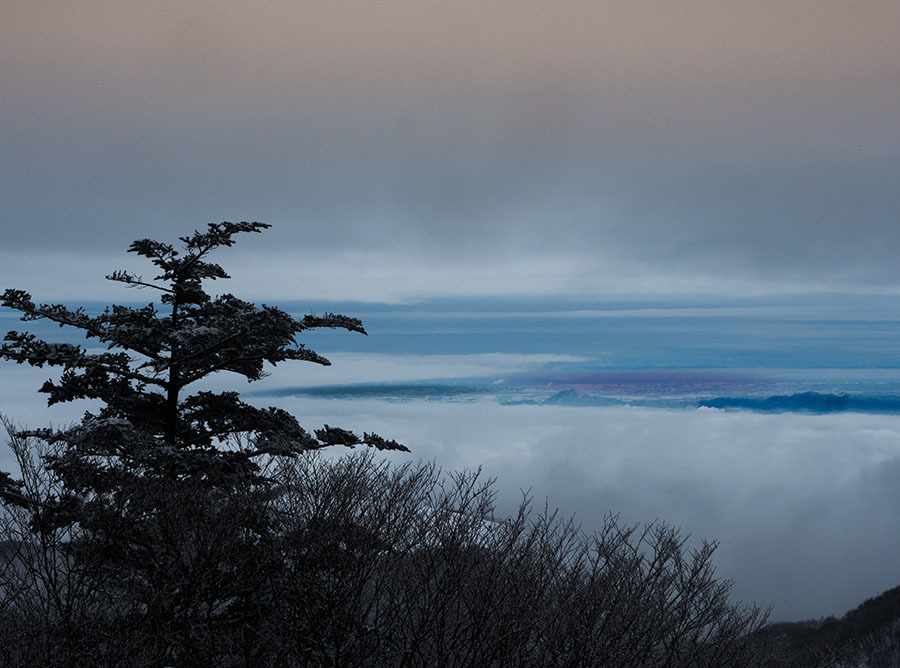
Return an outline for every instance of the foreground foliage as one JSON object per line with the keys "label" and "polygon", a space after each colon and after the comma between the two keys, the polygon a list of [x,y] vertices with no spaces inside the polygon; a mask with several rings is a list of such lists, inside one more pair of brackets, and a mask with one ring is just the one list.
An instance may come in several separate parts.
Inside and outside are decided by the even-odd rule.
{"label": "foreground foliage", "polygon": [[[735,666],[764,665],[765,645],[751,634],[765,621],[761,611],[728,602],[729,583],[714,578],[711,544],[690,551],[677,530],[659,523],[637,530],[609,517],[599,534],[588,535],[553,514],[532,512],[527,498],[513,517],[497,518],[491,484],[474,472],[443,476],[431,465],[391,466],[369,454],[332,459],[315,454],[272,462],[267,472],[277,485],[265,496],[234,489],[213,494],[192,482],[162,484],[152,492],[169,501],[151,522],[153,539],[131,569],[110,575],[104,548],[78,527],[36,528],[23,506],[7,505],[0,525],[5,541],[0,638],[3,665],[102,666]],[[14,435],[11,442],[25,474],[22,494],[34,503],[58,493],[59,482],[40,464],[41,444]]]}

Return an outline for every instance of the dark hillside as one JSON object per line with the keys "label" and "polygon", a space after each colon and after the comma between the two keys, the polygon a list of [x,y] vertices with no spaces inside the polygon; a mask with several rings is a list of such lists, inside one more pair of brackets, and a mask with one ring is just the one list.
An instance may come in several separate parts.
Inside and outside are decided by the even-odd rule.
{"label": "dark hillside", "polygon": [[863,666],[870,668],[895,668],[900,666],[900,585],[866,601],[840,618],[828,617],[820,620],[774,623],[761,630],[761,635],[780,638],[784,646],[784,657],[772,665],[778,666],[795,666],[799,668],[822,668],[829,666],[844,668]]}

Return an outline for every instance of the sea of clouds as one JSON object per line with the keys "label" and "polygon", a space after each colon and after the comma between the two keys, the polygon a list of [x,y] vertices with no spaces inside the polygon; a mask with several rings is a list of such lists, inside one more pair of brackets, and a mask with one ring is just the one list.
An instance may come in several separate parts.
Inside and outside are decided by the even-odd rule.
{"label": "sea of clouds", "polygon": [[760,414],[704,408],[675,410],[627,407],[504,406],[488,399],[465,403],[414,401],[398,403],[369,400],[349,402],[294,397],[278,403],[303,417],[310,426],[326,423],[375,431],[399,439],[412,449],[412,455],[391,455],[394,460],[433,459],[447,470],[482,467],[486,475],[497,476],[502,508],[509,511],[526,488],[540,507],[545,500],[567,514],[574,513],[586,530],[600,525],[605,514],[618,513],[623,521],[641,523],[658,519],[678,525],[697,539],[718,539],[718,574],[735,580],[735,597],[772,606],[774,619],[800,619],[840,613],[900,582],[894,557],[900,548],[900,518],[895,501],[900,484],[900,417],[849,413],[837,415]]}
{"label": "sea of clouds", "polygon": [[[718,540],[717,574],[734,580],[734,598],[773,607],[773,619],[795,620],[841,613],[900,582],[895,556],[900,550],[900,513],[896,501],[900,483],[900,416],[849,412],[824,415],[719,410],[715,408],[577,407],[546,405],[504,405],[490,396],[452,401],[357,399],[330,399],[304,395],[278,396],[278,390],[299,381],[308,386],[354,380],[408,381],[471,376],[474,369],[487,376],[526,371],[555,361],[547,356],[509,355],[403,356],[340,353],[332,356],[334,367],[278,368],[270,378],[249,387],[233,376],[219,375],[208,387],[254,390],[246,398],[257,405],[277,405],[294,413],[308,430],[327,424],[393,437],[411,447],[412,453],[383,455],[397,462],[434,461],[446,470],[482,468],[486,476],[496,476],[500,512],[510,512],[527,489],[539,508],[546,503],[576,517],[586,531],[598,527],[608,513],[617,513],[625,524],[660,520],[679,526],[695,540]],[[47,408],[35,390],[53,372],[3,363],[0,379],[0,412],[27,426],[60,425],[79,418],[89,402]],[[12,469],[8,452],[1,452],[0,469]]]}

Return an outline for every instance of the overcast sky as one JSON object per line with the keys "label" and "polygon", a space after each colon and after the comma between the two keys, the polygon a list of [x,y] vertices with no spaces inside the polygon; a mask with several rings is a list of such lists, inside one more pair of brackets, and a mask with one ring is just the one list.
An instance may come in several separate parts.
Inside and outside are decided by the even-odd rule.
{"label": "overcast sky", "polygon": [[893,292],[900,286],[900,186],[900,2],[807,0],[639,2],[629,1],[287,1],[0,0],[0,284],[27,287],[46,297],[103,297],[101,274],[122,264],[123,251],[135,237],[169,239],[220,220],[262,220],[276,228],[233,249],[234,260],[221,259],[255,296],[399,300],[440,295],[574,295],[593,298],[612,293],[742,294],[813,290]]}

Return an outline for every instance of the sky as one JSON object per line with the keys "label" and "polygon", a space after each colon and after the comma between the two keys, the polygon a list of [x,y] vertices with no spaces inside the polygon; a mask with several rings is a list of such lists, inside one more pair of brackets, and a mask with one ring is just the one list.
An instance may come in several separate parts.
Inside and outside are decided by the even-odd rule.
{"label": "sky", "polygon": [[[375,327],[365,344],[321,343],[335,366],[272,376],[281,386],[461,378],[537,372],[555,364],[713,365],[890,367],[900,321],[900,186],[900,4],[891,0],[658,0],[479,0],[283,0],[0,0],[0,288],[27,288],[39,301],[148,301],[102,278],[113,269],[152,270],[124,252],[135,238],[171,241],[213,222],[259,220],[274,226],[217,256],[234,279],[220,288],[255,301],[278,301],[322,312],[334,300]],[[720,539],[717,563],[741,599],[773,604],[777,620],[838,614],[898,583],[900,416],[848,414],[822,416],[693,410],[503,406],[488,401],[429,403],[280,397],[311,429],[327,422],[394,436],[446,468],[484,465],[511,504],[522,488],[597,527],[609,511],[635,523],[663,519],[700,538]],[[6,364],[0,368],[0,411],[31,427],[77,419],[83,406],[46,407],[34,392],[46,374]],[[493,307],[504,324],[485,335]],[[12,313],[0,311],[0,331],[13,327]]]}
{"label": "sky", "polygon": [[122,253],[135,238],[171,239],[220,220],[261,220],[275,228],[233,250],[232,271],[245,289],[262,296],[401,301],[443,296],[497,295],[602,296],[615,294],[766,294],[792,292],[896,293],[898,286],[900,134],[900,5],[890,0],[854,2],[819,0],[740,2],[485,1],[283,2],[87,0],[77,2],[0,0],[0,132],[4,148],[0,171],[0,282],[6,285],[27,273],[33,293],[117,294],[100,276],[123,263]]}

